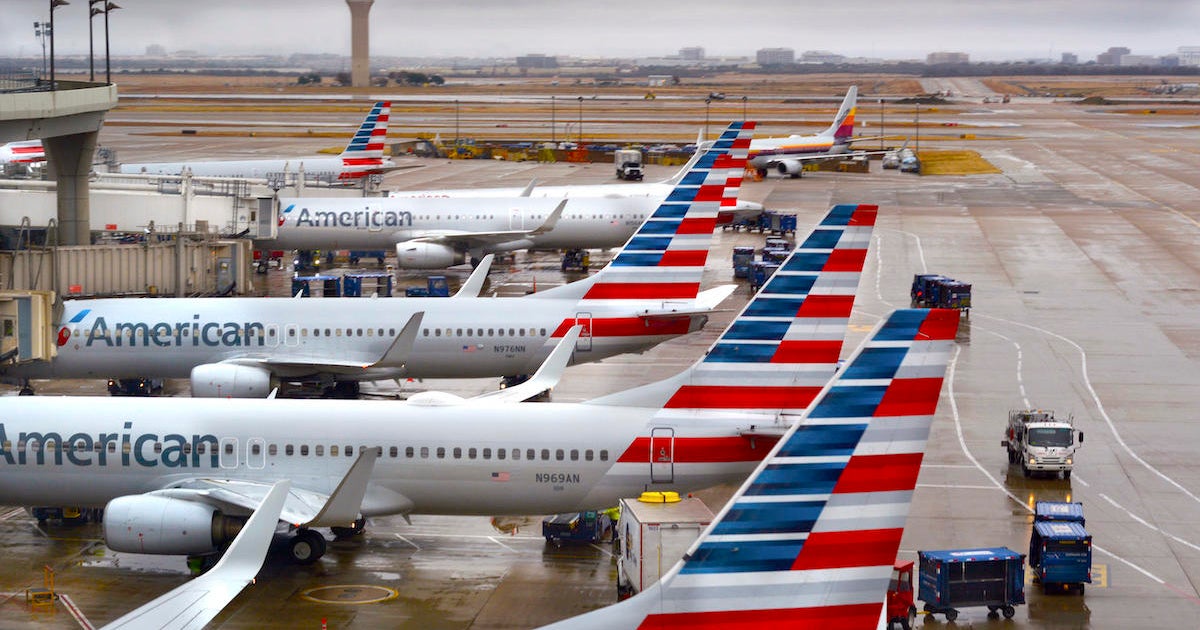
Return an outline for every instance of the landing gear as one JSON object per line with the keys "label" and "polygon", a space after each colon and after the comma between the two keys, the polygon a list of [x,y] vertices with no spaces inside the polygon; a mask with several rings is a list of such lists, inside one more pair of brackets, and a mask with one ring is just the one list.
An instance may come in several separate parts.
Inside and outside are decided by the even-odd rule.
{"label": "landing gear", "polygon": [[320,533],[310,529],[300,529],[289,542],[289,552],[293,561],[297,564],[304,565],[313,564],[323,556],[327,547],[326,540]]}
{"label": "landing gear", "polygon": [[331,531],[336,538],[348,538],[361,535],[365,530],[365,517],[357,519],[351,527],[330,527]]}
{"label": "landing gear", "polygon": [[339,381],[330,387],[326,388],[323,396],[324,398],[345,399],[358,399],[360,391],[360,384],[356,381]]}
{"label": "landing gear", "polygon": [[35,395],[35,392],[31,385],[30,379],[23,379],[18,395],[23,396],[30,396]]}

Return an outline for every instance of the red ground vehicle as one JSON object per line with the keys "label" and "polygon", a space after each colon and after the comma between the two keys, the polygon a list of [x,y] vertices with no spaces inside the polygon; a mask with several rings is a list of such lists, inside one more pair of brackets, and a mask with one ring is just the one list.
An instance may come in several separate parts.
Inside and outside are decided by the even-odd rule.
{"label": "red ground vehicle", "polygon": [[886,600],[887,629],[891,630],[897,628],[904,630],[910,630],[915,624],[917,611],[914,598],[913,583],[914,561],[904,562],[897,561],[894,565]]}

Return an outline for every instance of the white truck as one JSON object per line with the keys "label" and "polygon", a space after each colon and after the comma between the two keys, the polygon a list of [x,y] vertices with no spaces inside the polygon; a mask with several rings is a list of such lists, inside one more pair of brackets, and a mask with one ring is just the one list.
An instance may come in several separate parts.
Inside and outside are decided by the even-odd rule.
{"label": "white truck", "polygon": [[647,492],[637,499],[621,499],[620,514],[616,532],[619,543],[617,586],[618,600],[625,599],[647,588],[656,582],[679,561],[715,516],[700,499],[693,497],[682,499],[674,492]]}
{"label": "white truck", "polygon": [[616,167],[616,175],[618,179],[627,180],[642,180],[644,175],[642,167],[643,157],[640,150],[632,149],[622,149],[614,151],[614,160]]}
{"label": "white truck", "polygon": [[1053,410],[1035,409],[1010,410],[1006,438],[1001,444],[1007,449],[1009,463],[1020,463],[1024,476],[1028,477],[1034,472],[1060,473],[1064,479],[1069,479],[1073,468],[1076,449],[1083,443],[1083,433],[1074,429],[1072,416],[1064,420],[1056,418]]}

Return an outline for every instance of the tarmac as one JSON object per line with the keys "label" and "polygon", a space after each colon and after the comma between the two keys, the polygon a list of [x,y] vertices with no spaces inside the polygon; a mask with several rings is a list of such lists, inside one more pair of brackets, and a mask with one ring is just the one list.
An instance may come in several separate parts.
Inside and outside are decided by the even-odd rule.
{"label": "tarmac", "polygon": [[[779,211],[796,212],[801,234],[834,203],[878,203],[879,219],[857,298],[845,355],[889,309],[907,307],[913,273],[940,273],[973,284],[973,301],[941,399],[901,548],[900,559],[915,559],[916,550],[1003,546],[1026,551],[1035,500],[1082,500],[1095,545],[1093,581],[1083,595],[1046,595],[1031,582],[1013,620],[989,620],[985,608],[963,608],[955,627],[1064,628],[1194,627],[1200,604],[1200,471],[1196,463],[1200,361],[1200,119],[1192,112],[1159,105],[1152,114],[1033,98],[1000,105],[960,104],[941,112],[922,112],[922,144],[977,150],[1004,173],[955,177],[924,177],[873,168],[868,174],[820,172],[743,184],[743,197]],[[415,516],[411,525],[400,518],[373,519],[363,537],[333,542],[317,564],[299,568],[273,554],[258,578],[209,626],[216,628],[529,628],[615,602],[615,562],[609,544],[554,546],[541,539],[538,516],[510,519]],[[0,628],[79,628],[67,602],[98,627],[188,579],[183,559],[114,554],[100,543],[98,526],[39,525],[22,510],[0,510],[0,532],[7,545],[0,565]],[[582,400],[670,375],[699,357],[750,294],[744,283],[700,333],[664,344],[652,351],[571,368],[552,396],[557,400]],[[1071,415],[1085,435],[1072,479],[1024,478],[1000,445],[1009,408],[1040,407]],[[386,177],[385,187],[421,188],[600,182],[612,181],[612,166],[433,160]],[[493,273],[492,286],[512,294],[565,281],[549,254],[520,254]],[[734,245],[761,244],[763,235],[729,231],[716,233],[703,288],[733,281],[729,252]],[[495,380],[431,381],[364,388],[368,396],[436,388],[466,395],[496,387]],[[42,566],[53,567],[60,599],[53,607],[30,607],[24,589],[42,586]],[[45,386],[45,393],[103,393],[103,383],[67,382]],[[102,145],[139,140],[135,125],[102,131]],[[245,139],[200,139],[211,155],[231,154]],[[701,495],[716,512],[732,489],[718,488]],[[646,181],[667,177],[672,168],[650,165]],[[301,145],[277,140],[271,150],[282,153]],[[917,625],[951,625],[922,615]],[[402,274],[401,284],[424,276]]]}

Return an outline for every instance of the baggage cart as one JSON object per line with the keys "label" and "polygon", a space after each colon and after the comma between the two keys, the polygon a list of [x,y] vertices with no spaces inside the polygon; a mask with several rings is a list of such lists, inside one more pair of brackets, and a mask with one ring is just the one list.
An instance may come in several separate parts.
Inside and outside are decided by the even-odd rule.
{"label": "baggage cart", "polygon": [[990,619],[1002,614],[1011,619],[1015,613],[1014,605],[1025,604],[1024,583],[1024,555],[1004,547],[994,548],[918,551],[919,577],[918,599],[924,602],[924,611],[929,614],[943,614],[949,622],[958,617],[958,608],[987,606]]}

